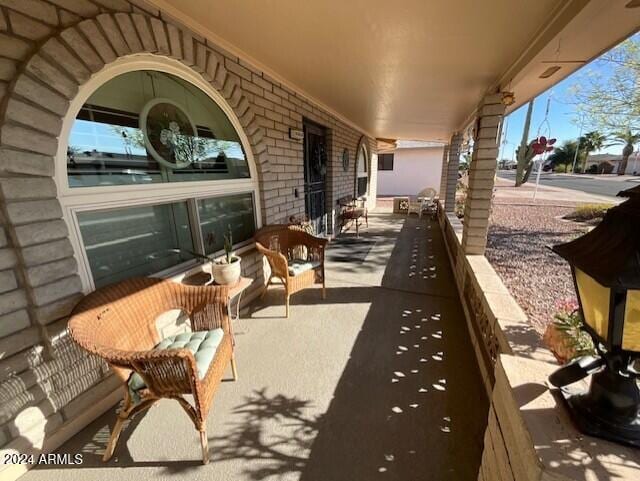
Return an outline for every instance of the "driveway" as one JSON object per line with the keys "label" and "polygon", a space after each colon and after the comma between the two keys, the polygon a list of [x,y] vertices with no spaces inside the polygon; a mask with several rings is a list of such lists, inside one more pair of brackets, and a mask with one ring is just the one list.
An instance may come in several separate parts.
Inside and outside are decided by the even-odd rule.
{"label": "driveway", "polygon": [[[606,177],[587,175],[570,175],[562,174],[542,173],[540,177],[540,184],[547,186],[556,187],[574,190],[606,197],[615,197],[619,191],[631,188],[637,186],[640,181],[640,177],[624,176],[621,178],[606,176]],[[515,171],[498,171],[498,176],[503,179],[515,181]],[[535,185],[535,174],[532,174],[529,184]]]}

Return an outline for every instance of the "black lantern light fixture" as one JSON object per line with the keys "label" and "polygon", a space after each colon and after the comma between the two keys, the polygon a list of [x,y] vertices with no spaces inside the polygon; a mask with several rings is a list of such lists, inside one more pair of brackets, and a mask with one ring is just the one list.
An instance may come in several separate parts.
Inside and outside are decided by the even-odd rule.
{"label": "black lantern light fixture", "polygon": [[[587,434],[640,447],[640,395],[637,365],[640,360],[640,185],[617,194],[629,200],[608,210],[600,224],[588,233],[570,242],[554,246],[552,250],[566,260],[571,267],[585,329],[593,339],[598,356],[579,359],[559,369],[550,376],[550,383],[559,388],[569,407],[573,419],[581,431]],[[576,392],[567,385],[592,374],[589,390],[585,392]]]}

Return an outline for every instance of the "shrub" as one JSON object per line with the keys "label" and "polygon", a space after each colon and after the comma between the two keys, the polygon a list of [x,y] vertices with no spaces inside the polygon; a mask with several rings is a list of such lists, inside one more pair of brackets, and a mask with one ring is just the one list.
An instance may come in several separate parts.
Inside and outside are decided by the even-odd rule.
{"label": "shrub", "polygon": [[566,334],[567,342],[568,346],[571,347],[574,353],[574,358],[594,354],[595,350],[593,342],[589,334],[583,328],[583,319],[577,309],[569,313],[565,312],[558,312],[555,316],[554,324],[557,329]]}
{"label": "shrub", "polygon": [[583,222],[602,219],[607,210],[613,206],[613,204],[594,204],[585,204],[578,207],[570,213],[564,216],[565,219],[579,221]]}

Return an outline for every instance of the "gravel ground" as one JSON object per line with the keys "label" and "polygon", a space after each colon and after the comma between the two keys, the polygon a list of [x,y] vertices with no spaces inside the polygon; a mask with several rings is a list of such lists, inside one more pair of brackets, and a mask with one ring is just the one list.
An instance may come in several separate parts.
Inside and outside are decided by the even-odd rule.
{"label": "gravel ground", "polygon": [[504,200],[493,205],[486,256],[498,273],[509,290],[528,316],[535,329],[542,334],[546,326],[553,318],[557,302],[567,299],[576,299],[569,267],[566,262],[549,250],[548,246],[568,241],[585,232],[587,228],[575,223],[558,219],[574,209],[568,206],[538,205],[515,205]]}

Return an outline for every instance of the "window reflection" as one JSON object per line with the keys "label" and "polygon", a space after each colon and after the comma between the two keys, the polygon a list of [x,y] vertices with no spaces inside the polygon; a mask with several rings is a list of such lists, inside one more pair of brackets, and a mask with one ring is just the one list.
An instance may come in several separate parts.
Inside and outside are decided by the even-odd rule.
{"label": "window reflection", "polygon": [[[67,173],[70,187],[137,184],[240,178],[249,178],[247,160],[238,135],[225,113],[209,96],[193,85],[170,74],[151,71],[135,71],[118,76],[103,85],[84,104],[77,116],[70,135],[67,154]],[[146,105],[154,99],[166,105],[174,105],[194,125],[196,135],[189,129],[170,129],[168,121],[166,129],[153,131],[147,128],[147,135],[157,135],[159,141],[172,147],[171,152],[179,150],[182,158],[188,157],[189,161],[179,168],[163,165],[150,153],[145,135],[141,129],[141,114]],[[161,124],[167,112],[157,107],[151,126]]]}
{"label": "window reflection", "polygon": [[134,276],[144,276],[162,271],[193,258],[192,253],[194,246],[189,221],[187,202],[175,203],[78,213],[78,222],[96,288]]}
{"label": "window reflection", "polygon": [[205,253],[210,254],[220,251],[224,245],[224,235],[228,232],[228,228],[231,227],[234,245],[243,242],[253,237],[255,229],[255,217],[253,209],[253,199],[251,194],[241,194],[216,198],[203,199],[198,201],[198,209],[204,245]]}

